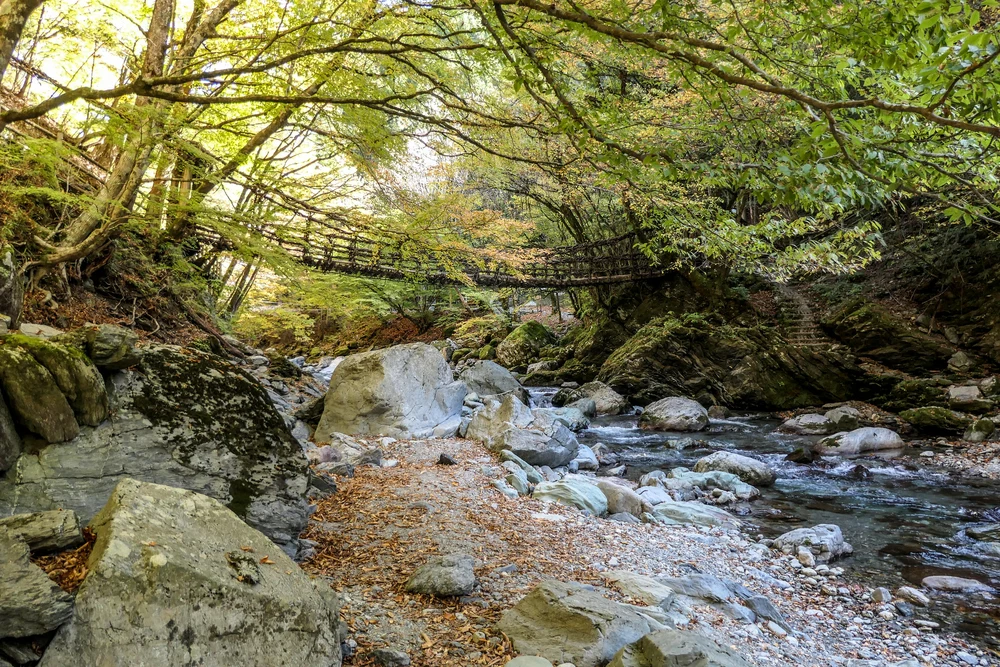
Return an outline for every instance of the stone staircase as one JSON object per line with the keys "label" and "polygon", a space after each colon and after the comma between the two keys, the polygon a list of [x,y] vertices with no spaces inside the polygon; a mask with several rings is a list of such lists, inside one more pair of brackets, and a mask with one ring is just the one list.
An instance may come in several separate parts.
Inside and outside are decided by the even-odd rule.
{"label": "stone staircase", "polygon": [[813,310],[807,298],[795,287],[787,284],[775,283],[775,300],[785,316],[788,322],[785,328],[785,338],[789,345],[800,347],[829,347],[835,343],[825,335],[816,323]]}

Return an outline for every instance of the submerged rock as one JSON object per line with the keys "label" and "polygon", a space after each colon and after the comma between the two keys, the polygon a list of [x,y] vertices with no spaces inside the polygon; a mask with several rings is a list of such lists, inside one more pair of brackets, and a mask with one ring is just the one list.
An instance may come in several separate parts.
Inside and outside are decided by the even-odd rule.
{"label": "submerged rock", "polygon": [[647,406],[639,420],[639,427],[647,429],[673,431],[700,431],[708,425],[709,420],[707,410],[696,401],[681,397],[669,397],[655,402]]}
{"label": "submerged rock", "polygon": [[727,451],[718,451],[697,461],[694,467],[694,472],[720,471],[736,475],[743,481],[754,486],[770,486],[776,481],[776,472],[765,463],[753,458]]}
{"label": "submerged rock", "polygon": [[830,436],[819,441],[814,448],[816,452],[823,455],[854,455],[874,451],[901,449],[905,447],[905,443],[897,433],[889,429],[877,427],[864,427],[855,430]]}
{"label": "submerged rock", "polygon": [[118,484],[105,507],[90,524],[97,536],[90,562],[90,570],[78,594],[72,620],[60,630],[46,652],[41,665],[97,664],[164,666],[188,664],[194,655],[205,667],[235,664],[304,664],[338,667],[341,663],[338,602],[328,586],[313,581],[261,533],[247,526],[217,500],[189,491],[127,479]]}
{"label": "submerged rock", "polygon": [[503,615],[496,628],[512,640],[515,650],[523,654],[542,656],[555,664],[571,663],[577,667],[598,667],[607,664],[621,648],[656,630],[663,629],[664,625],[635,607],[614,602],[579,584],[547,581],[539,585]]}
{"label": "submerged rock", "polygon": [[921,581],[921,585],[925,588],[942,591],[963,593],[978,592],[990,592],[994,590],[992,587],[977,580],[953,576],[940,575],[926,577]]}
{"label": "submerged rock", "polygon": [[460,419],[463,402],[468,390],[464,383],[454,381],[451,369],[440,353],[432,346],[422,343],[413,343],[350,356],[338,365],[331,379],[325,402],[323,415],[314,435],[315,442],[325,442],[333,432],[366,435],[371,434],[386,435],[398,438],[431,437],[436,426],[456,417]]}
{"label": "submerged rock", "polygon": [[694,665],[701,667],[749,667],[750,664],[734,651],[719,644],[713,640],[693,632],[667,628],[651,633],[621,649],[610,662],[608,667],[672,667]]}

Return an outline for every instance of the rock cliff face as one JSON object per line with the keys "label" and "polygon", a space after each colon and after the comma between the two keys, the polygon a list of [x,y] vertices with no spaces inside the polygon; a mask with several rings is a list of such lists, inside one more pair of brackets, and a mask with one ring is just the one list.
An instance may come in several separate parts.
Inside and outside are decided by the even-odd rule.
{"label": "rock cliff face", "polygon": [[33,437],[25,437],[24,450],[0,480],[0,516],[66,507],[73,510],[86,522],[103,506],[116,484],[125,477],[189,489],[220,500],[247,522],[292,552],[307,518],[307,460],[261,386],[254,379],[222,359],[197,351],[171,346],[152,346],[138,350],[138,364],[131,370],[109,373],[107,385],[112,416],[95,426],[79,426],[79,435],[57,444]]}
{"label": "rock cliff face", "polygon": [[638,403],[646,404],[665,396],[680,395],[692,396],[703,403],[766,409],[786,409],[856,398],[859,392],[877,381],[860,368],[852,356],[842,351],[788,346],[775,329],[740,327],[699,322],[685,323],[670,317],[656,319],[642,328],[603,363],[597,378]]}

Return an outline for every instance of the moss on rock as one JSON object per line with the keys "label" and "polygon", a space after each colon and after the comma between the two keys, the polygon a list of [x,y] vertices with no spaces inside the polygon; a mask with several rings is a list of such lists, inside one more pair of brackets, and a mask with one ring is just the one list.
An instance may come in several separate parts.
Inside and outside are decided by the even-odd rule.
{"label": "moss on rock", "polygon": [[971,416],[942,407],[929,406],[905,410],[898,415],[903,419],[913,425],[922,432],[936,434],[962,432],[974,422]]}
{"label": "moss on rock", "polygon": [[79,427],[70,404],[51,374],[29,351],[4,339],[0,345],[0,381],[14,416],[26,429],[51,443],[58,443],[70,440],[79,433]]}
{"label": "moss on rock", "polygon": [[505,338],[497,348],[496,357],[499,363],[510,369],[519,369],[523,368],[536,359],[543,348],[555,342],[556,337],[550,330],[540,323],[535,321],[528,321],[518,327]]}

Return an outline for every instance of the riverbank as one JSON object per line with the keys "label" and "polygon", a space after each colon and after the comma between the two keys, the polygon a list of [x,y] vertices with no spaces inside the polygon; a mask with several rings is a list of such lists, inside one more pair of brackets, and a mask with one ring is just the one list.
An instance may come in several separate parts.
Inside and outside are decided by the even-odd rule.
{"label": "riverbank", "polygon": [[[413,440],[393,443],[384,448],[384,457],[398,461],[389,468],[359,468],[355,478],[342,480],[338,493],[321,500],[304,536],[318,543],[316,556],[304,564],[308,572],[325,575],[344,597],[343,615],[358,650],[344,664],[360,666],[373,665],[372,650],[385,646],[407,652],[414,666],[501,665],[514,655],[507,640],[492,629],[501,614],[547,577],[590,584],[611,599],[625,600],[603,577],[610,571],[621,570],[655,576],[681,576],[697,571],[729,579],[771,600],[794,631],[783,636],[779,628],[734,620],[717,605],[695,604],[685,611],[690,628],[735,649],[754,665],[848,665],[850,660],[900,661],[914,658],[927,665],[1000,664],[964,637],[938,632],[921,616],[884,618],[890,606],[871,601],[870,590],[844,579],[815,577],[812,584],[779,553],[734,530],[619,523],[584,515],[578,510],[526,498],[508,499],[489,485],[500,470],[495,458],[479,445],[465,440]],[[403,587],[410,573],[432,554],[467,553],[475,557],[478,589],[457,603],[406,594]],[[442,452],[454,458],[457,465],[437,465]],[[823,585],[837,589],[835,595],[822,592]]]}

